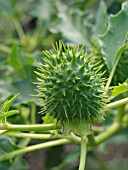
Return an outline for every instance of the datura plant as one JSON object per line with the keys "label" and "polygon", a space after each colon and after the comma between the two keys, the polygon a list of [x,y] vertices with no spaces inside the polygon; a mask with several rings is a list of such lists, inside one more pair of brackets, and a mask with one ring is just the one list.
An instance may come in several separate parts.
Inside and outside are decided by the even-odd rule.
{"label": "datura plant", "polygon": [[[19,114],[23,111],[14,110],[10,110],[12,104],[19,94],[16,95],[4,102],[0,107],[0,135],[5,135],[20,138],[27,138],[20,141],[19,145],[20,147],[10,152],[0,152],[0,161],[10,160],[12,157],[32,151],[55,146],[71,143],[81,144],[81,150],[79,170],[85,170],[87,146],[93,147],[102,143],[120,131],[128,126],[128,120],[127,109],[128,97],[121,94],[128,91],[128,80],[118,86],[110,86],[110,85],[114,71],[106,80],[104,77],[103,67],[98,63],[94,64],[94,58],[93,53],[89,55],[85,51],[83,46],[74,46],[70,47],[61,41],[51,50],[53,51],[45,51],[41,61],[38,65],[38,71],[36,68],[37,80],[37,95],[40,99],[41,105],[41,112],[43,115],[44,124],[36,124],[36,107],[35,103],[31,103],[31,109],[30,122],[26,115],[27,124],[12,124],[8,123],[9,117],[15,114]],[[104,129],[101,123],[98,125],[96,124],[103,121],[105,116],[109,113],[109,109],[117,108],[114,111],[114,118],[113,122],[109,127]],[[31,139],[51,140],[44,142],[31,146],[26,146]],[[115,100],[113,102],[108,104],[111,100]]]}
{"label": "datura plant", "polygon": [[39,67],[38,72],[35,73],[38,75],[38,95],[41,99],[42,109],[41,113],[51,115],[56,121],[58,123],[64,128],[64,132],[68,133],[71,131],[80,136],[83,137],[91,133],[91,125],[95,123],[100,122],[104,120],[104,110],[106,103],[106,98],[104,85],[105,79],[101,77],[104,74],[100,72],[100,67],[91,63],[92,56],[85,53],[83,47],[76,46],[70,47],[65,45],[60,40],[59,44],[54,47],[54,51],[49,52],[47,51],[44,52],[45,55],[43,59],[43,63],[39,63]]}

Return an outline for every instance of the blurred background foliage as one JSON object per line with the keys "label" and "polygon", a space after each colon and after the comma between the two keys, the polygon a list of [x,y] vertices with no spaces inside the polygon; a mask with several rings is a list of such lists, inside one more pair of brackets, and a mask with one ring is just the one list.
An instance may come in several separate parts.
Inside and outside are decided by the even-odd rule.
{"label": "blurred background foliage", "polygon": [[[35,72],[38,61],[42,61],[43,54],[43,50],[52,50],[52,44],[61,39],[66,43],[71,45],[76,44],[84,44],[88,52],[93,51],[94,55],[101,56],[100,60],[103,60],[99,45],[97,42],[99,35],[104,34],[108,26],[108,16],[111,14],[116,14],[121,8],[122,3],[126,0],[108,0],[104,1],[94,0],[18,0],[0,0],[0,101],[1,103],[8,98],[16,93],[20,93],[20,95],[12,107],[16,107],[20,110],[21,114],[9,119],[10,122],[19,124],[22,123],[27,124],[31,122],[31,114],[33,106],[37,109],[37,113],[40,110],[38,99],[33,96],[36,87],[34,83],[36,80]],[[5,161],[0,164],[0,169],[5,170],[14,170],[34,169],[39,170],[43,169],[50,170],[78,170],[79,150],[81,149],[77,146],[72,145],[72,146],[67,145],[54,148],[27,154],[23,157],[22,155],[11,160]],[[95,170],[126,170],[128,166],[128,154],[127,156],[128,146],[127,142],[128,138],[127,129],[107,142],[102,144],[96,149],[94,151],[90,150],[88,152],[87,169],[93,170],[95,166]],[[23,141],[5,136],[0,136],[0,155],[18,149]],[[125,49],[122,55],[121,63],[127,64],[122,72],[117,72],[117,77],[115,77],[112,83],[117,85],[117,79],[121,77],[121,73],[126,76],[118,82],[123,83],[128,76],[128,70],[126,73],[128,62],[128,49]],[[113,112],[107,119],[104,124],[104,127],[108,127],[113,119]],[[35,121],[42,123],[41,117],[38,113]],[[107,76],[109,71],[106,65],[104,63],[104,68]],[[30,144],[38,143],[38,140],[32,140]],[[118,67],[122,67],[119,64]]]}

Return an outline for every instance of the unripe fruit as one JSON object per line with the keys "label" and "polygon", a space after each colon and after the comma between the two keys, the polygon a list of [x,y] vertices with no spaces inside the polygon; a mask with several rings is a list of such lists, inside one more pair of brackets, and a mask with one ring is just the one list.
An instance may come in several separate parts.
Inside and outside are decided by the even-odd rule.
{"label": "unripe fruit", "polygon": [[114,85],[118,85],[119,83],[123,83],[127,80],[125,79],[128,79],[128,48],[124,50],[117,65],[117,68],[116,68],[112,83]]}
{"label": "unripe fruit", "polygon": [[47,52],[49,51],[44,52],[45,56],[43,59],[44,64],[40,63],[39,64],[40,67],[38,72],[36,72],[38,76],[38,95],[42,100],[42,113],[51,115],[60,123],[65,127],[73,131],[77,134],[82,136],[83,135],[90,133],[90,124],[98,122],[103,118],[103,110],[105,106],[105,102],[106,98],[104,94],[104,79],[101,74],[96,66],[91,64],[91,57],[86,55],[84,52],[83,47],[80,50],[79,46],[73,47],[66,46],[60,41],[56,48],[54,46],[54,52]]}
{"label": "unripe fruit", "polygon": [[[118,83],[123,83],[127,80],[125,79],[128,79],[128,47],[126,47],[126,48],[122,53],[119,60],[114,74],[113,77],[111,84],[113,86],[120,84]],[[105,74],[102,76],[108,78],[110,74],[109,70],[108,69],[102,54],[101,51],[100,46],[99,48],[97,44],[97,46],[95,45],[93,49],[94,60],[93,63],[101,62],[99,63],[103,65],[103,66],[101,70],[103,73],[105,70]]]}

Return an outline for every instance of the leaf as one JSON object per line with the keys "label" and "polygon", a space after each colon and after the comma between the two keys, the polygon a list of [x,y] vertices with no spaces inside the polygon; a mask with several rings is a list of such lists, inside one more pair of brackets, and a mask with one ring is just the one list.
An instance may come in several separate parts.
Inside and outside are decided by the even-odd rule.
{"label": "leaf", "polygon": [[90,42],[89,41],[92,29],[91,28],[90,22],[89,22],[91,18],[91,14],[89,12],[83,13],[83,12],[79,10],[73,9],[68,8],[67,6],[61,3],[60,5],[59,3],[57,7],[59,12],[58,13],[59,21],[56,27],[55,28],[53,27],[52,26],[51,31],[55,33],[56,32],[62,32],[63,37],[70,41],[70,42],[74,43],[85,44],[89,46],[90,46]]}
{"label": "leaf", "polygon": [[127,91],[128,91],[128,78],[124,83],[119,85],[120,86],[114,86],[110,87],[114,90],[112,90],[112,95],[110,96],[114,97],[118,95]]}
{"label": "leaf", "polygon": [[[119,12],[115,15],[110,15],[108,23],[109,24],[108,29],[104,35],[100,37],[100,41],[102,50],[103,55],[104,53],[104,58],[106,62],[107,66],[110,72],[112,70],[116,57],[117,54],[120,49],[121,51],[121,47],[124,46],[126,39],[126,38],[128,31],[128,2],[124,2],[126,3],[123,3],[121,11]],[[118,61],[119,59],[120,55],[119,57],[118,55]]]}
{"label": "leaf", "polygon": [[11,105],[16,98],[19,94],[17,94],[14,96],[9,100],[5,101],[0,109],[0,112],[7,112],[9,109]]}
{"label": "leaf", "polygon": [[34,58],[31,56],[27,54],[26,54],[22,51],[20,49],[17,45],[13,45],[11,53],[9,59],[8,58],[9,65],[13,67],[13,68],[20,78],[24,79],[25,78],[30,77],[30,73],[32,70],[32,65],[34,62]]}
{"label": "leaf", "polygon": [[[6,170],[19,170],[23,169],[21,170],[26,170],[28,169],[28,165],[26,161],[22,158],[22,155],[16,157],[15,158],[4,161],[3,160],[0,164],[0,169],[4,170],[8,169]],[[12,139],[13,138],[11,138],[7,136],[1,136],[0,141],[0,156],[1,156],[5,154],[16,150],[20,148],[20,147],[17,146]]]}
{"label": "leaf", "polygon": [[0,120],[2,120],[6,118],[15,114],[19,114],[19,111],[17,110],[12,110],[7,112],[1,113],[0,114]]}
{"label": "leaf", "polygon": [[37,0],[35,4],[33,6],[30,12],[32,15],[37,17],[41,19],[48,20],[49,20],[51,16],[54,12],[55,8],[54,10],[54,5],[56,0]]}
{"label": "leaf", "polygon": [[18,155],[20,156],[15,157],[14,161],[12,162],[8,170],[22,170],[20,169],[24,170],[28,170],[29,168],[29,166],[26,160],[22,158],[22,155]]}
{"label": "leaf", "polygon": [[9,58],[9,63],[15,70],[16,71],[22,70],[23,69],[23,65],[20,61],[19,56],[19,51],[16,45],[13,45],[10,57]]}
{"label": "leaf", "polygon": [[0,0],[0,12],[4,14],[5,15],[9,16],[10,15],[14,12],[15,6],[17,2],[17,0],[12,0],[10,1],[6,0],[2,1],[4,0]]}
{"label": "leaf", "polygon": [[94,31],[96,35],[101,35],[106,31],[108,22],[107,19],[108,19],[107,14],[107,8],[104,0],[101,0],[99,6],[96,17],[96,19],[95,27]]}
{"label": "leaf", "polygon": [[23,81],[12,83],[14,82],[8,81],[1,82],[0,95],[0,99],[3,100],[4,100],[10,96],[16,94],[16,93],[20,93],[20,95],[16,101],[15,105],[16,104],[20,104],[22,103],[26,104],[30,102],[35,102],[33,103],[39,104],[39,102],[37,98],[38,97],[31,96],[35,94],[34,88],[35,90],[36,88],[36,86],[30,81],[32,80],[23,80]]}

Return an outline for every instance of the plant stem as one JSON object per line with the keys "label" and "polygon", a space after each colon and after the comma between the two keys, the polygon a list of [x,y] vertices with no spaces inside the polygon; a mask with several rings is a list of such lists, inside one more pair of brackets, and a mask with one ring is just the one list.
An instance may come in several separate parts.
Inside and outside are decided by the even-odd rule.
{"label": "plant stem", "polygon": [[17,131],[46,131],[53,130],[61,128],[60,127],[54,124],[40,124],[26,125],[18,125],[4,124],[0,124],[0,130],[4,130]]}
{"label": "plant stem", "polygon": [[122,48],[121,46],[121,48],[116,55],[116,60],[115,58],[114,64],[109,77],[106,85],[106,94],[108,92],[109,88],[110,85],[113,77],[118,63],[123,50],[126,48],[126,43],[125,46],[124,44]]}
{"label": "plant stem", "polygon": [[108,129],[97,136],[95,138],[96,145],[100,145],[99,144],[105,141],[114,135],[121,130],[122,126],[121,128],[121,124],[117,123],[119,122],[114,122]]}
{"label": "plant stem", "polygon": [[125,114],[125,105],[123,105],[119,107],[118,110],[118,114],[115,116],[114,121],[116,121],[121,123],[122,121],[122,119]]}
{"label": "plant stem", "polygon": [[0,130],[0,136],[8,132],[7,130]]}
{"label": "plant stem", "polygon": [[113,102],[109,104],[107,104],[107,108],[110,109],[117,107],[118,107],[127,103],[128,103],[128,97],[123,99],[122,99],[115,102]]}
{"label": "plant stem", "polygon": [[2,44],[0,44],[0,51],[4,52],[8,54],[10,54],[11,50],[10,48]]}
{"label": "plant stem", "polygon": [[117,64],[115,64],[111,72],[106,85],[105,90],[106,88],[106,94],[108,92],[109,88],[110,85],[115,71]]}
{"label": "plant stem", "polygon": [[12,136],[20,138],[25,138],[38,139],[46,139],[44,140],[49,139],[50,139],[52,135],[50,134],[33,134],[29,133],[15,132],[8,132],[7,134],[8,136]]}
{"label": "plant stem", "polygon": [[17,155],[23,154],[29,152],[39,150],[45,148],[51,147],[59,145],[68,144],[66,143],[70,143],[72,142],[66,139],[60,139],[58,140],[52,141],[40,144],[37,144],[33,146],[29,146],[21,149],[16,150],[10,153],[4,154],[4,155],[0,157],[0,161],[3,161],[11,158]]}
{"label": "plant stem", "polygon": [[86,159],[86,153],[87,141],[86,136],[82,137],[81,138],[81,150],[80,161],[79,170],[84,170],[85,169]]}
{"label": "plant stem", "polygon": [[31,124],[35,124],[36,122],[36,114],[35,116],[36,112],[36,105],[37,104],[33,103],[31,105]]}
{"label": "plant stem", "polygon": [[61,139],[66,139],[71,141],[77,144],[79,144],[81,141],[79,137],[73,136],[69,135],[71,136],[66,136],[59,134],[54,134],[56,135],[52,134],[54,135],[50,134],[37,134],[29,133],[15,132],[7,132],[8,137],[9,136],[12,136],[20,138],[39,139],[43,140],[54,139],[58,139],[56,138]]}
{"label": "plant stem", "polygon": [[18,35],[21,41],[25,39],[25,35],[20,22],[15,18],[13,16],[12,20],[13,22]]}

